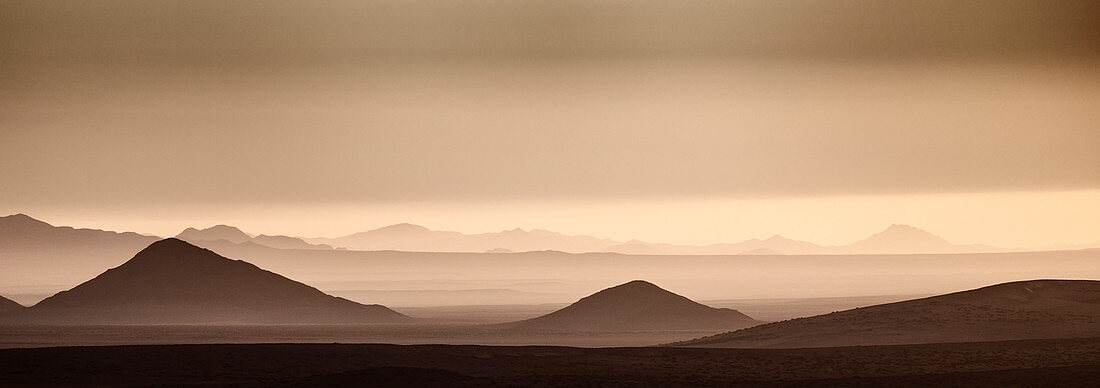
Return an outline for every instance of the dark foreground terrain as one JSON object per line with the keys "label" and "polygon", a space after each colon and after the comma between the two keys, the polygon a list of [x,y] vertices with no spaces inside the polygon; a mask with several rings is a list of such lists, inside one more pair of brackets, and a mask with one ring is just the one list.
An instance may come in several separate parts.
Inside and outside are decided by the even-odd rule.
{"label": "dark foreground terrain", "polygon": [[168,385],[173,386],[652,386],[928,386],[1093,386],[1100,378],[1100,338],[799,349],[723,349],[658,347],[636,348],[507,347],[437,345],[316,344],[264,344],[67,347],[0,350],[0,386]]}

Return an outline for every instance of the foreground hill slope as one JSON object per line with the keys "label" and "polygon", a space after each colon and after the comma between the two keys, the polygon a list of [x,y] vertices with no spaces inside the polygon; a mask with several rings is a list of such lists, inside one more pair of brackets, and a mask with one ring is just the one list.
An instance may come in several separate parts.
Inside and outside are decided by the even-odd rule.
{"label": "foreground hill slope", "polygon": [[328,295],[314,288],[262,269],[244,261],[227,259],[207,250],[177,239],[171,238],[153,243],[122,265],[112,269],[70,290],[61,292],[19,313],[4,319],[20,322],[43,323],[143,323],[150,324],[173,323],[386,323],[406,321],[410,318],[379,305],[365,305]]}
{"label": "foreground hill slope", "polygon": [[597,292],[555,312],[528,320],[504,324],[508,328],[520,330],[547,330],[593,332],[652,330],[695,330],[706,329],[727,330],[752,326],[761,323],[735,310],[709,307],[663,289],[649,282],[637,280]]}
{"label": "foreground hill slope", "polygon": [[0,296],[0,313],[11,311],[20,310],[24,309],[25,307],[12,300]]}
{"label": "foreground hill slope", "polygon": [[675,344],[680,346],[785,348],[987,341],[1022,339],[1100,337],[1100,281],[1074,280],[1033,280],[1000,284],[977,289],[932,297],[855,309],[817,316],[773,323]]}

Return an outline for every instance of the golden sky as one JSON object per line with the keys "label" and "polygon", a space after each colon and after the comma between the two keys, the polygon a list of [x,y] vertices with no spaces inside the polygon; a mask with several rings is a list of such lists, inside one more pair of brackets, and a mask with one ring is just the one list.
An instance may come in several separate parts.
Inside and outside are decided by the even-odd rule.
{"label": "golden sky", "polygon": [[1096,242],[1100,180],[1100,31],[1100,6],[1091,1],[882,2],[878,1],[728,1],[644,2],[606,1],[419,1],[317,2],[13,2],[0,3],[0,212],[40,214],[49,221],[166,234],[191,225],[234,222],[255,232],[332,236],[403,221],[473,233],[522,226],[627,239],[697,243],[729,241],[780,233],[821,243],[845,243],[895,223],[912,223],[955,241],[1012,246]]}

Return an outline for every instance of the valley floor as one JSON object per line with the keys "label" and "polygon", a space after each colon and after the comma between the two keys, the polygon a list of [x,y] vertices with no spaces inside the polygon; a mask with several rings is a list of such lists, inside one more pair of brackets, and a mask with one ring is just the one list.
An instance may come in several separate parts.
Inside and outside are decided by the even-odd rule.
{"label": "valley floor", "polygon": [[106,325],[84,326],[18,325],[0,325],[0,349],[61,346],[192,344],[271,343],[381,343],[410,345],[414,344],[545,345],[591,347],[630,346],[647,346],[693,339],[716,334],[721,331],[680,330],[670,331],[593,332],[508,331],[489,325],[455,324],[348,325],[229,325],[225,326],[207,325]]}
{"label": "valley floor", "polygon": [[174,385],[233,386],[549,386],[921,386],[1089,386],[1100,380],[1100,338],[772,350],[672,348],[662,347],[630,348],[513,347],[489,346],[342,344],[252,344],[62,347],[0,350],[0,386]]}

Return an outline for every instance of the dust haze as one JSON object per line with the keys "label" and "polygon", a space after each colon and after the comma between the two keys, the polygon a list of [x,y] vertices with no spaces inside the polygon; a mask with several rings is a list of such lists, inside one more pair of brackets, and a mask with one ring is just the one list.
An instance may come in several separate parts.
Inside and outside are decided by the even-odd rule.
{"label": "dust haze", "polygon": [[710,386],[1087,385],[1100,375],[1100,77],[1100,5],[1089,0],[777,1],[439,1],[18,1],[0,5],[0,385],[471,386]]}

